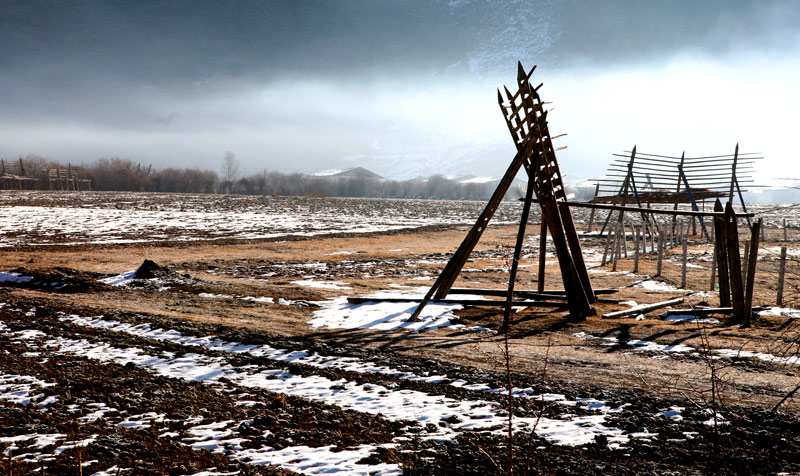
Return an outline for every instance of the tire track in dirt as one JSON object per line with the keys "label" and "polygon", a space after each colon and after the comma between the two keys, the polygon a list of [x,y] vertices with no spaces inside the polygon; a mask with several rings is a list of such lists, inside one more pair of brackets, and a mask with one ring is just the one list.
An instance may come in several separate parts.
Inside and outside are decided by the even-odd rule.
{"label": "tire track in dirt", "polygon": [[[165,440],[174,445],[218,451],[229,450],[227,456],[257,464],[266,464],[282,459],[285,466],[298,470],[312,467],[310,474],[319,473],[331,468],[345,469],[368,455],[375,445],[360,445],[364,441],[390,440],[399,425],[381,423],[379,418],[327,408],[304,401],[260,391],[243,394],[234,394],[230,385],[223,389],[177,379],[160,377],[131,365],[110,365],[106,362],[82,359],[63,352],[48,351],[47,346],[60,339],[29,330],[15,331],[4,325],[3,336],[14,344],[17,349],[45,356],[46,364],[38,364],[25,357],[15,363],[4,359],[2,368],[24,367],[35,373],[58,377],[46,362],[58,362],[60,373],[66,364],[72,371],[56,386],[69,387],[66,391],[70,401],[81,399],[80,407],[59,408],[76,420],[83,418],[81,426],[101,420],[107,424],[146,430],[151,439]],[[363,474],[378,470],[386,474],[397,473],[396,466],[376,464],[352,468],[349,474]],[[102,398],[110,386],[120,392],[120,386],[141,390],[127,397]],[[84,380],[100,374],[109,382],[116,380],[109,373],[124,381],[104,385],[95,379],[88,386]],[[92,401],[86,401],[85,393],[98,385]],[[331,441],[339,441],[338,448],[330,447]],[[12,322],[17,327],[32,323]]]}

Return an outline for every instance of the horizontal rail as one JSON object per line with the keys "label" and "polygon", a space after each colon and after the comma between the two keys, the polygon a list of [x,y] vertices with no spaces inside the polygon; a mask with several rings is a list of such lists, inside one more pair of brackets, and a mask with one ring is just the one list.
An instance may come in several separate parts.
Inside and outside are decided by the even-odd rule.
{"label": "horizontal rail", "polygon": [[[637,207],[614,205],[610,205],[598,203],[580,202],[568,201],[570,202],[558,202],[560,206],[564,206],[584,208],[590,208],[621,211],[640,212],[644,212],[650,214],[672,215],[679,216],[725,216],[725,212],[701,211],[677,210]],[[735,213],[735,217],[755,217],[754,213]],[[532,199],[530,203],[538,203],[538,199]],[[519,201],[525,201],[525,198],[520,198]]]}

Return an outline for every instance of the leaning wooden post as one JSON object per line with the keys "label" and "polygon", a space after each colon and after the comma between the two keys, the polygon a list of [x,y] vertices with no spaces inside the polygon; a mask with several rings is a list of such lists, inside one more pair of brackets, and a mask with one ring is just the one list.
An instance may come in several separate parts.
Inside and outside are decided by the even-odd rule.
{"label": "leaning wooden post", "polygon": [[[717,253],[717,259],[719,283],[719,295],[720,307],[731,307],[731,296],[729,274],[729,267],[727,245],[727,228],[725,224],[725,218],[721,216],[715,216],[714,221],[715,233],[716,237],[715,246]],[[714,212],[722,212],[723,208],[721,202],[717,198],[714,208]]]}
{"label": "leaning wooden post", "polygon": [[[587,233],[591,233],[592,228],[595,215],[595,210],[593,207],[590,212],[590,215],[587,228]],[[597,198],[599,194],[600,184],[598,183],[595,190],[593,199]]]}
{"label": "leaning wooden post", "polygon": [[664,244],[664,237],[666,234],[666,230],[667,226],[661,225],[658,229],[658,233],[659,237],[658,242],[658,250],[657,267],[656,276],[661,276],[663,256]]}
{"label": "leaning wooden post", "polygon": [[725,214],[729,268],[729,274],[731,285],[731,295],[733,311],[733,317],[735,322],[743,322],[745,317],[744,315],[745,295],[744,284],[742,281],[742,270],[738,234],[738,223],[736,215],[733,209],[730,201],[726,205]]}
{"label": "leaning wooden post", "polygon": [[[717,271],[716,273],[717,263],[717,247],[715,243],[714,243],[713,247],[711,267],[710,276],[710,280],[709,291],[715,291],[716,281],[715,283]],[[713,225],[712,228],[713,231]]]}
{"label": "leaning wooden post", "polygon": [[614,248],[612,251],[612,271],[617,271],[617,261],[620,257],[620,241],[621,237],[620,234],[622,226],[622,222],[617,222],[614,234],[615,236],[614,244]]}
{"label": "leaning wooden post", "polygon": [[538,268],[538,281],[537,290],[539,293],[543,293],[545,285],[546,257],[547,231],[547,227],[543,216],[541,219],[540,234],[540,250]]}
{"label": "leaning wooden post", "polygon": [[682,272],[681,285],[681,289],[686,289],[687,260],[688,252],[688,238],[683,236],[682,243]]}
{"label": "leaning wooden post", "polygon": [[634,227],[634,264],[633,273],[638,273],[639,269],[639,260],[640,238],[640,227]]}
{"label": "leaning wooden post", "polygon": [[504,322],[503,326],[506,332],[506,336],[508,335],[510,323],[510,315],[512,307],[515,283],[525,235],[533,194],[534,184],[533,178],[529,176],[526,193],[526,199],[524,204],[516,243],[510,270],[509,273],[509,280],[504,310]]}
{"label": "leaning wooden post", "polygon": [[781,250],[779,266],[778,285],[777,293],[776,306],[783,306],[783,299],[784,283],[786,263],[787,247],[783,246]]}
{"label": "leaning wooden post", "polygon": [[747,261],[747,278],[745,282],[744,320],[742,325],[745,327],[750,327],[752,314],[752,302],[754,290],[754,282],[756,270],[758,254],[760,230],[763,222],[763,218],[759,218],[753,225],[751,235],[749,257]]}
{"label": "leaning wooden post", "polygon": [[761,242],[766,242],[765,235],[765,228],[762,223],[761,230],[761,236],[760,238]]}

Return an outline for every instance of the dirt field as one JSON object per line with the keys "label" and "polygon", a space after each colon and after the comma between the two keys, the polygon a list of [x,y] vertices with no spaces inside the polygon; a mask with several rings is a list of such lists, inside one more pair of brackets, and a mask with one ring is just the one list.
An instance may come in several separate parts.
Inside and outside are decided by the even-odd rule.
{"label": "dirt field", "polygon": [[[343,201],[282,198],[266,208],[288,208],[305,217],[299,228],[242,198],[191,198],[129,194],[10,194],[0,208],[18,224],[15,232],[4,224],[0,264],[0,474],[328,474],[503,474],[507,463],[508,399],[501,307],[434,306],[421,331],[401,321],[416,305],[348,305],[341,297],[379,293],[414,297],[424,293],[466,233],[467,224],[483,204],[437,202]],[[751,329],[740,328],[718,314],[711,320],[660,317],[664,309],[624,319],[602,319],[600,314],[675,298],[685,298],[676,308],[719,304],[717,292],[709,292],[711,247],[696,235],[690,244],[686,288],[681,290],[681,247],[668,249],[660,278],[655,278],[655,255],[643,255],[634,276],[632,248],[614,271],[600,264],[604,240],[584,234],[582,242],[594,289],[617,288],[585,323],[568,323],[565,308],[516,308],[508,336],[513,395],[513,466],[521,474],[800,474],[800,402],[791,394],[800,384],[800,319],[788,308],[797,298],[797,262],[789,260],[784,307],[757,315]],[[456,287],[505,288],[516,226],[490,226]],[[762,208],[770,227],[759,254],[754,305],[775,305],[779,248],[788,245],[790,258],[800,253],[797,241],[783,242],[778,211]],[[538,225],[531,225],[516,289],[536,289]],[[562,288],[555,258],[547,256],[546,289]],[[244,220],[225,217],[246,213],[273,221],[252,226],[250,235]],[[518,205],[506,204],[500,221],[512,221]],[[159,265],[132,274],[147,259]],[[443,221],[436,221],[436,210],[450,210]],[[369,230],[355,226],[371,216]],[[102,231],[93,218],[107,219]],[[126,226],[125,216],[139,217]]]}

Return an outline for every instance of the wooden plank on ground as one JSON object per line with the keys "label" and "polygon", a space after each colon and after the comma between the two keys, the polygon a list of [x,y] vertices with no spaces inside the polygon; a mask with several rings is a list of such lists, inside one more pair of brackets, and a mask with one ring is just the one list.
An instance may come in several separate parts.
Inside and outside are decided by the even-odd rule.
{"label": "wooden plank on ground", "polygon": [[680,303],[684,302],[683,297],[646,305],[637,306],[633,308],[609,313],[602,315],[602,318],[607,319],[620,318],[643,313]]}

